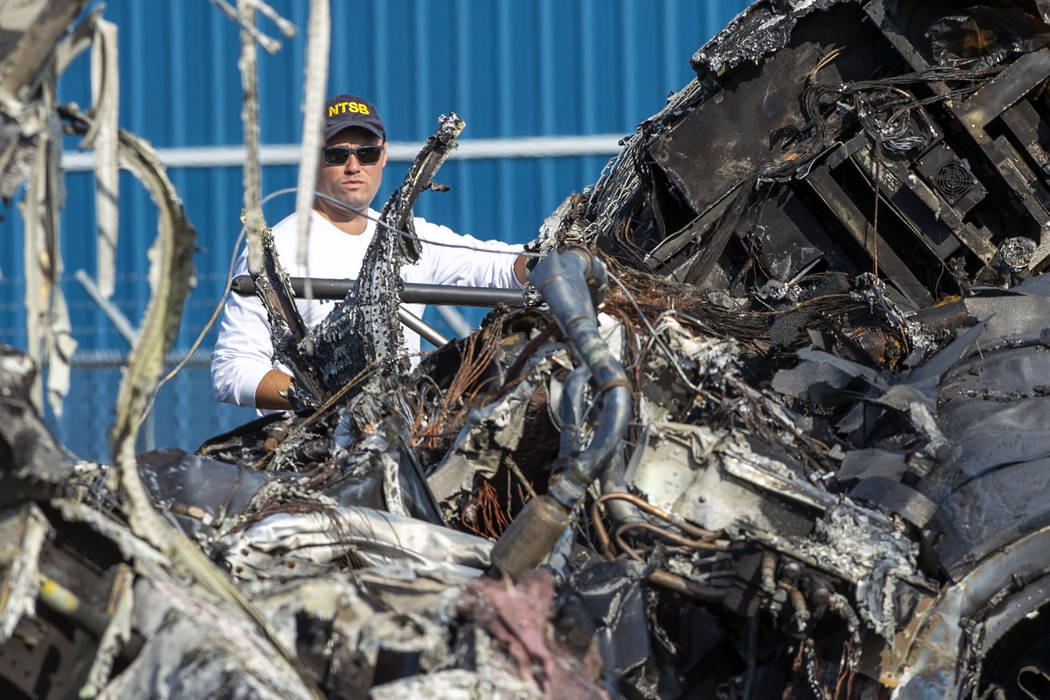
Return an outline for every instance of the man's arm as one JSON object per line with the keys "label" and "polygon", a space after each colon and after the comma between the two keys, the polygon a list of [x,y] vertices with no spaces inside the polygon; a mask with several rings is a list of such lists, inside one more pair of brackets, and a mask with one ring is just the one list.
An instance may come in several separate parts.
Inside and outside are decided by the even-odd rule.
{"label": "man's arm", "polygon": [[524,285],[527,281],[528,270],[526,266],[527,258],[523,255],[519,255],[514,261],[514,273],[519,282]]}
{"label": "man's arm", "polygon": [[[211,377],[214,397],[218,400],[241,406],[255,406],[259,408],[271,408],[255,402],[266,377],[273,373],[273,351],[265,309],[257,297],[242,297],[232,293],[227,300],[218,336],[211,360]],[[247,272],[246,259],[243,253],[235,269],[235,275]],[[273,393],[284,388],[278,385]]]}
{"label": "man's arm", "polygon": [[291,404],[284,394],[290,387],[293,381],[292,377],[279,370],[271,369],[260,381],[255,394],[255,407],[263,409],[291,410]]}
{"label": "man's arm", "polygon": [[464,286],[520,288],[527,279],[526,258],[521,254],[523,246],[492,240],[482,240],[456,233],[447,227],[434,224],[417,217],[415,221],[416,233],[425,241],[434,242],[434,246],[424,243],[420,265],[413,269],[406,281]]}

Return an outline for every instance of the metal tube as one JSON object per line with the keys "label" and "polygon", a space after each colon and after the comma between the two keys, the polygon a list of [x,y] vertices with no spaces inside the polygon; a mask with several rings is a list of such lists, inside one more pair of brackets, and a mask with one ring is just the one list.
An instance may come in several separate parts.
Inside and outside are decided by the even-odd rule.
{"label": "metal tube", "polygon": [[590,377],[590,370],[584,365],[580,365],[570,372],[563,385],[561,404],[559,414],[561,425],[560,445],[559,450],[561,454],[567,455],[571,454],[580,449],[581,430],[580,426],[583,416],[583,401],[585,389]]}
{"label": "metal tube", "polygon": [[[602,408],[598,425],[587,449],[580,453],[561,453],[558,460],[566,466],[547,494],[530,501],[510,525],[493,549],[491,559],[494,566],[513,576],[538,565],[549,552],[569,524],[569,514],[582,498],[588,485],[600,475],[620,446],[633,408],[629,383],[626,374],[599,334],[594,308],[606,280],[604,265],[585,251],[575,249],[542,257],[530,274],[530,279],[539,289],[551,308],[552,314],[583,366],[588,368]],[[570,385],[563,400],[571,403],[573,390]]]}
{"label": "metal tube", "polygon": [[[625,478],[626,465],[625,460],[621,453],[615,453],[611,459],[609,465],[604,471],[599,480],[599,492],[604,493],[621,493],[628,490]],[[643,521],[644,517],[635,507],[626,501],[617,499],[606,502],[605,507],[609,517],[615,522],[622,523]]]}
{"label": "metal tube", "polygon": [[[483,290],[475,288],[463,288],[441,285],[423,285],[407,284],[401,300],[407,303],[455,303],[459,305],[473,305],[459,302],[428,302],[423,298],[430,289],[437,290],[436,295],[453,290],[464,290],[468,292],[510,292],[514,290]],[[450,340],[444,336],[417,316],[400,306],[398,316],[401,323],[439,348]],[[313,299],[328,299],[343,298],[353,287],[355,280],[311,279]],[[231,290],[239,295],[246,296],[255,294],[255,284],[250,275],[242,275],[234,278],[231,283]],[[298,297],[303,294],[304,278],[290,278],[293,291]],[[515,292],[520,304],[522,294]],[[452,299],[455,294],[445,295]]]}
{"label": "metal tube", "polygon": [[[696,527],[650,504],[642,498],[629,493],[606,493],[597,498],[591,508],[591,521],[601,550],[607,559],[613,560],[615,556],[611,546],[611,541],[601,519],[599,508],[601,504],[616,500],[626,501],[633,504],[640,509],[673,524],[687,534],[700,540],[713,542],[720,534],[715,532]],[[725,545],[711,548],[725,549]]]}
{"label": "metal tube", "polygon": [[[110,618],[106,612],[84,604],[76,594],[52,579],[42,574],[38,576],[39,585],[38,596],[40,602],[53,611],[77,623],[97,638],[102,638],[108,626]],[[121,659],[134,659],[141,650],[145,642],[137,630],[132,630],[130,638],[122,645],[120,652]]]}
{"label": "metal tube", "polygon": [[653,584],[668,588],[703,602],[713,604],[721,604],[724,600],[727,589],[701,585],[665,570],[659,569],[652,571],[646,579]]}
{"label": "metal tube", "polygon": [[[102,295],[93,278],[81,268],[74,273],[74,277],[88,295],[98,306],[110,321],[121,336],[134,348],[138,338],[138,331],[134,328],[129,320],[118,307]],[[151,451],[156,448],[155,429],[155,414],[151,411],[147,416],[141,428],[141,447],[143,451]]]}
{"label": "metal tube", "polygon": [[553,497],[568,508],[574,506],[583,496],[588,485],[600,476],[615,450],[620,448],[632,408],[631,394],[628,388],[621,386],[616,386],[606,391],[602,398],[602,409],[598,427],[595,431],[588,449],[571,461],[569,467],[551,488],[550,492]]}
{"label": "metal tube", "polygon": [[133,347],[138,337],[138,331],[134,328],[129,320],[118,307],[102,295],[94,281],[84,270],[80,269],[74,273],[74,277],[89,296],[103,312],[123,338]]}
{"label": "metal tube", "polygon": [[[500,304],[516,307],[524,306],[523,293],[519,290],[500,288],[486,288],[427,284],[403,283],[402,299],[403,303],[419,303],[435,305],[448,305],[490,308]],[[312,289],[312,297],[316,299],[344,299],[354,286],[357,280],[347,279],[310,278]],[[243,296],[255,295],[255,285],[250,275],[240,275],[233,279],[231,285],[232,291]],[[293,277],[289,279],[294,295],[300,297],[304,296],[305,278]]]}
{"label": "metal tube", "polygon": [[680,546],[703,550],[716,551],[724,551],[727,546],[717,543],[712,536],[705,539],[691,540],[668,530],[644,521],[623,523],[617,530],[616,536],[620,537],[629,530],[642,529],[668,540]]}
{"label": "metal tube", "polygon": [[550,495],[569,510],[582,498],[586,487],[600,475],[612,455],[620,446],[633,408],[629,383],[625,372],[600,336],[592,302],[599,303],[598,295],[605,285],[606,279],[604,265],[584,250],[571,249],[564,252],[546,256],[539,261],[529,276],[550,306],[556,320],[582,362],[589,368],[602,407],[598,426],[588,448],[580,454],[569,459],[568,467],[550,490]]}
{"label": "metal tube", "polygon": [[441,347],[449,342],[449,339],[445,337],[417,316],[416,316],[399,305],[398,312],[398,317],[401,323],[410,329],[414,331],[437,347]]}
{"label": "metal tube", "polygon": [[89,606],[84,605],[77,595],[51,578],[41,575],[39,579],[39,600],[52,610],[77,622],[90,632],[97,637],[101,637],[108,624],[108,619],[105,614]]}

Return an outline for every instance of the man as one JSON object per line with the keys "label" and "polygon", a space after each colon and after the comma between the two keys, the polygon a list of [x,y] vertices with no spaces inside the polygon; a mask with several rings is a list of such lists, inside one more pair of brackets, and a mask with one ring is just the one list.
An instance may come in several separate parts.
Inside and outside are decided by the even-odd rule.
{"label": "man", "polygon": [[[280,262],[291,276],[352,279],[359,276],[362,260],[376,230],[377,211],[369,208],[380,186],[387,157],[385,128],[373,104],[359,97],[343,94],[326,101],[325,145],[318,167],[317,192],[347,206],[319,197],[315,198],[311,219],[307,268],[296,266],[297,229],[294,212],[271,229]],[[210,366],[215,399],[244,406],[256,406],[260,413],[292,408],[285,394],[293,381],[287,369],[274,360],[268,318],[259,298],[231,294],[225,306],[223,319]],[[402,278],[406,282],[471,286],[521,288],[526,278],[525,257],[515,254],[523,248],[496,241],[483,241],[453,233],[450,229],[415,218],[415,235],[424,241],[419,262],[402,267]],[[318,325],[333,308],[335,301],[295,301],[307,327]],[[419,351],[419,335],[405,328],[407,351]],[[247,252],[242,252],[234,274],[247,274]],[[477,248],[486,252],[428,244],[426,240]],[[423,316],[423,305],[413,303],[405,307],[417,316]]]}

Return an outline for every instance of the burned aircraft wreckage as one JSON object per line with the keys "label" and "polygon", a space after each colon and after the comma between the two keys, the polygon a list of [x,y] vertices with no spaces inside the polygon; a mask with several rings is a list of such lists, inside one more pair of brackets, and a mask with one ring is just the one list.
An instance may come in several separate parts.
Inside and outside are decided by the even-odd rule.
{"label": "burned aircraft wreckage", "polygon": [[[692,57],[697,78],[637,129],[591,191],[570,196],[541,229],[524,304],[496,308],[477,333],[428,353],[410,374],[400,358],[398,269],[414,260],[410,206],[452,146],[462,123],[448,116],[383,214],[387,234],[377,236],[355,288],[317,330],[303,329],[286,279],[271,254],[253,280],[270,312],[277,355],[295,370],[296,415],[264,418],[206,442],[194,455],[173,449],[129,457],[126,445],[149,382],[122,388],[113,466],[68,463],[25,400],[33,364],[9,348],[2,357],[5,541],[0,670],[6,688],[25,696],[63,696],[82,688],[104,696],[403,697],[407,696],[821,698],[1048,697],[1050,633],[1041,616],[1050,598],[1050,508],[1042,492],[1050,477],[1050,285],[1041,274],[1050,257],[1050,7],[1042,1],[967,6],[946,2],[799,0],[755,3]],[[186,222],[167,231],[152,314],[180,311],[179,290],[163,283],[186,274]],[[158,376],[138,347],[128,376]],[[66,111],[69,128],[88,128],[85,116]]]}

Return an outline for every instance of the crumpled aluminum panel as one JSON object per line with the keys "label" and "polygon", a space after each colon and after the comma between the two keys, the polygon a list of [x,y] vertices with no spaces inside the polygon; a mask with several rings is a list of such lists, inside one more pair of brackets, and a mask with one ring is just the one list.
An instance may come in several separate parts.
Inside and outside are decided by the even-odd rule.
{"label": "crumpled aluminum panel", "polygon": [[300,577],[325,573],[349,554],[371,566],[405,564],[420,574],[455,580],[476,578],[488,565],[492,541],[405,516],[366,508],[343,506],[305,514],[277,513],[238,532],[224,536],[219,542],[224,560],[235,576],[247,579]]}

